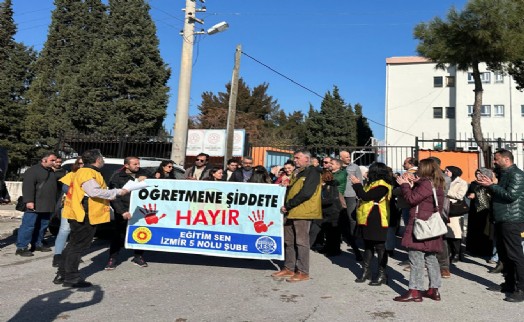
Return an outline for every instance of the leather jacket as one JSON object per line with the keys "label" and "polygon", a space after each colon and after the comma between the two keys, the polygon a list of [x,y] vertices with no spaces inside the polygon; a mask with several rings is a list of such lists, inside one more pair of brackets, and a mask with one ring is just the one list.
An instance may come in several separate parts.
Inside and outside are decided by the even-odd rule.
{"label": "leather jacket", "polygon": [[524,172],[515,165],[512,165],[506,169],[502,169],[498,184],[494,184],[488,187],[492,193],[493,214],[495,223],[508,222],[524,222]]}

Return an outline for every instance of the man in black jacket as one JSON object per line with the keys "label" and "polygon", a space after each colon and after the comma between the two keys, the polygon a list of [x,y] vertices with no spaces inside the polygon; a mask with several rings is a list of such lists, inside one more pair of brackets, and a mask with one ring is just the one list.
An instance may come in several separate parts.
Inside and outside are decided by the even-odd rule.
{"label": "man in black jacket", "polygon": [[238,182],[248,182],[251,177],[253,173],[253,160],[252,158],[248,156],[244,156],[242,160],[242,167],[236,170],[232,175],[229,181]]}
{"label": "man in black jacket", "polygon": [[500,169],[498,182],[493,180],[485,175],[481,175],[477,182],[483,186],[488,187],[491,197],[496,242],[499,258],[502,263],[505,281],[498,290],[507,293],[512,293],[503,300],[510,302],[524,302],[524,255],[522,247],[522,234],[524,230],[524,172],[517,167],[514,163],[514,156],[510,151],[501,149],[495,152],[493,161],[495,168]]}
{"label": "man in black jacket", "polygon": [[36,251],[48,252],[52,249],[43,245],[44,234],[49,224],[50,216],[55,210],[57,191],[57,181],[56,176],[53,170],[53,165],[57,158],[54,153],[46,153],[42,158],[40,163],[29,168],[24,174],[22,189],[23,197],[23,201],[26,207],[18,233],[16,245],[17,249],[15,254],[26,257],[35,255],[27,248],[30,243]]}
{"label": "man in black jacket", "polygon": [[[114,211],[114,220],[110,223],[112,227],[111,242],[109,252],[109,260],[104,270],[114,270],[117,265],[117,259],[119,251],[124,244],[125,236],[127,225],[127,220],[131,218],[131,213],[129,212],[130,200],[130,193],[123,196],[119,196],[115,199],[111,201],[111,205]],[[139,158],[132,156],[124,158],[124,167],[113,174],[108,185],[109,190],[114,188],[121,189],[129,180],[134,180],[142,181],[148,177],[148,173],[144,170],[140,168],[140,162]],[[144,250],[135,250],[132,262],[141,267],[148,267],[147,263],[143,258]]]}

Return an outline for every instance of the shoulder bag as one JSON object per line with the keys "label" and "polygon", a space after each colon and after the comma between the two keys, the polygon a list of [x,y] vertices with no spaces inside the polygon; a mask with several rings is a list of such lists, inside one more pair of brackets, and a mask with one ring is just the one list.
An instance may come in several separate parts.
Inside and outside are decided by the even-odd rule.
{"label": "shoulder bag", "polygon": [[417,218],[418,212],[418,205],[417,205],[413,230],[414,237],[418,240],[425,240],[437,237],[446,234],[448,230],[446,225],[442,219],[439,209],[438,201],[435,189],[432,184],[433,196],[436,206],[436,211],[432,214],[428,220],[424,220]]}

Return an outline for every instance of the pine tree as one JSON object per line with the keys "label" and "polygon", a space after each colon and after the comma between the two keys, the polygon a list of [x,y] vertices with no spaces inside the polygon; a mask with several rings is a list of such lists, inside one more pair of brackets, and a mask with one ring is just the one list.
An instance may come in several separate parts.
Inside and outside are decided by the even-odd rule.
{"label": "pine tree", "polygon": [[90,133],[109,134],[155,135],[163,130],[162,123],[166,114],[168,98],[168,89],[166,85],[171,72],[160,56],[158,39],[156,35],[156,28],[149,14],[149,5],[142,0],[109,0],[110,15],[102,22],[105,28],[104,32],[94,45],[81,69],[79,80],[82,88],[86,88],[87,99],[81,104],[78,112],[73,118],[77,128]]}
{"label": "pine tree", "polygon": [[19,168],[24,165],[32,145],[24,141],[21,135],[23,129],[27,111],[27,103],[26,94],[28,86],[30,85],[33,77],[31,68],[36,58],[36,53],[32,49],[14,41],[14,36],[16,32],[16,26],[13,19],[12,0],[6,0],[0,4],[0,116],[0,147],[7,148],[9,155],[10,173],[16,173]]}
{"label": "pine tree", "polygon": [[56,0],[47,40],[35,66],[35,80],[28,94],[31,101],[29,108],[26,131],[26,137],[35,143],[47,148],[52,147],[59,151],[64,133],[75,130],[70,116],[77,110],[79,104],[86,98],[81,96],[83,92],[78,86],[78,77],[81,65],[84,61],[86,54],[92,46],[94,41],[102,31],[101,27],[104,8],[100,0]]}

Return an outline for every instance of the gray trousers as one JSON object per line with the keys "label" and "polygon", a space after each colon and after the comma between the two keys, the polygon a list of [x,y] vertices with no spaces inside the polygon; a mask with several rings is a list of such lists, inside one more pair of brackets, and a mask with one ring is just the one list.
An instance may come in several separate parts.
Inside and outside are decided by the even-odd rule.
{"label": "gray trousers", "polygon": [[440,266],[436,257],[435,253],[425,252],[414,250],[409,250],[408,252],[411,269],[409,281],[409,289],[416,290],[426,290],[424,281],[425,267],[427,267],[429,280],[429,288],[441,288],[441,279]]}
{"label": "gray trousers", "polygon": [[287,219],[284,225],[285,260],[284,263],[284,267],[292,271],[298,271],[309,274],[309,254],[310,250],[309,233],[311,221],[309,220],[293,220]]}

